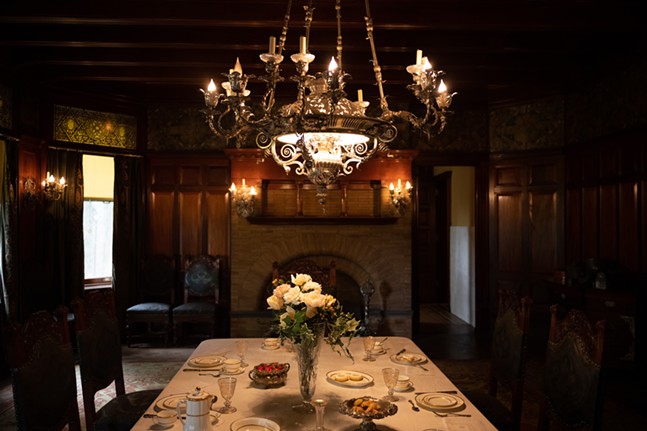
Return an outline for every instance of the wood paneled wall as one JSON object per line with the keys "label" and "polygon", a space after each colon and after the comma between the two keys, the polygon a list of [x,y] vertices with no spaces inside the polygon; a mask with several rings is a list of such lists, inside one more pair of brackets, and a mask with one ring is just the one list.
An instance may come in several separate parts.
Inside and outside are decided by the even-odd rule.
{"label": "wood paneled wall", "polygon": [[490,174],[490,242],[489,246],[490,260],[490,303],[489,309],[492,319],[496,310],[497,288],[510,288],[522,295],[528,294],[537,302],[547,301],[544,280],[553,276],[555,269],[564,267],[564,179],[563,157],[559,154],[543,153],[533,153],[520,156],[509,155],[497,157],[492,160]]}
{"label": "wood paneled wall", "polygon": [[647,152],[645,148],[645,134],[632,134],[624,136],[620,135],[587,145],[571,149],[566,153],[566,217],[567,223],[566,264],[592,258],[609,259],[619,263],[631,272],[647,272],[647,239],[645,228],[647,217],[645,206],[647,202],[646,188],[647,174]]}
{"label": "wood paneled wall", "polygon": [[[228,190],[230,178],[228,158],[223,155],[163,155],[149,154],[147,172],[149,189],[147,195],[147,232],[145,252],[150,255],[161,254],[174,257],[179,265],[186,257],[202,254],[221,255],[226,266],[229,253],[229,205]],[[224,289],[221,293],[221,306],[228,307],[228,290]],[[225,268],[223,274],[229,273]]]}

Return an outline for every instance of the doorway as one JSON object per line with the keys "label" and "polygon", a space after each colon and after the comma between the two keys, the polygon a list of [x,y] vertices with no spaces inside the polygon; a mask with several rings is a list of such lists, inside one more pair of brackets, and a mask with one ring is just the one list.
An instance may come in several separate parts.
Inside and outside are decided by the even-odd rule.
{"label": "doorway", "polygon": [[476,201],[475,184],[475,168],[471,166],[446,166],[418,165],[416,169],[416,208],[412,225],[413,269],[412,289],[414,309],[414,334],[418,331],[421,325],[421,310],[442,309],[471,326],[475,326],[475,205]]}

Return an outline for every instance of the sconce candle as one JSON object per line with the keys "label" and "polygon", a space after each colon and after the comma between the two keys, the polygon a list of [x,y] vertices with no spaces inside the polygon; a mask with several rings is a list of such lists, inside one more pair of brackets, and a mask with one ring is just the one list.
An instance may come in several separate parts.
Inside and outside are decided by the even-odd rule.
{"label": "sconce candle", "polygon": [[52,201],[60,199],[67,185],[64,177],[60,177],[59,181],[57,182],[54,176],[48,171],[46,177],[42,182],[42,188],[46,198]]}
{"label": "sconce candle", "polygon": [[254,214],[254,210],[255,200],[257,193],[254,186],[248,187],[244,178],[242,180],[242,184],[238,189],[233,181],[229,190],[230,190],[232,201],[236,208],[237,214],[242,217],[246,218]]}
{"label": "sconce candle", "polygon": [[410,182],[406,180],[404,191],[402,188],[402,184],[401,179],[397,179],[397,187],[391,182],[389,186],[389,190],[390,202],[396,215],[399,216],[403,215],[406,208],[410,201],[411,196],[412,186]]}

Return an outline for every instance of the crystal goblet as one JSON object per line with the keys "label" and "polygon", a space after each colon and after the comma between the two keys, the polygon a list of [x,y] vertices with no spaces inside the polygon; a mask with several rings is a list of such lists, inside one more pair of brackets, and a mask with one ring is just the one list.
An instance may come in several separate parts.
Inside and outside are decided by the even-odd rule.
{"label": "crystal goblet", "polygon": [[387,395],[383,397],[384,400],[393,401],[397,401],[398,397],[394,395],[394,388],[397,383],[399,374],[399,369],[388,367],[390,368],[383,368],[382,371],[384,381],[388,391]]}
{"label": "crystal goblet", "polygon": [[233,396],[235,391],[237,380],[235,377],[223,377],[218,379],[218,385],[222,396],[224,400],[224,405],[216,410],[222,414],[226,414],[233,413],[237,411],[237,409],[231,405],[231,399]]}

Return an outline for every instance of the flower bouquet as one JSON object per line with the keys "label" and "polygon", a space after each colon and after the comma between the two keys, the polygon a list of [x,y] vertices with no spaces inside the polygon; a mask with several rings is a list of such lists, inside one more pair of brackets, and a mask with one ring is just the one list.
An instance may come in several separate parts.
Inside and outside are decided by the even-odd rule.
{"label": "flower bouquet", "polygon": [[[344,312],[342,307],[334,296],[322,293],[322,286],[316,282],[307,274],[296,274],[291,276],[290,282],[279,279],[273,281],[273,294],[266,299],[270,309],[275,311],[275,319],[274,330],[282,340],[288,339],[295,344],[308,343],[314,342],[318,331],[323,331],[323,337],[333,350],[339,353],[343,352],[347,357],[352,358],[348,345],[353,336],[357,333],[359,324],[352,313]],[[347,345],[341,339],[345,336],[349,337]]]}

